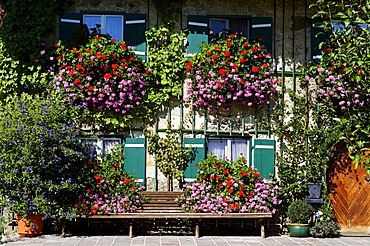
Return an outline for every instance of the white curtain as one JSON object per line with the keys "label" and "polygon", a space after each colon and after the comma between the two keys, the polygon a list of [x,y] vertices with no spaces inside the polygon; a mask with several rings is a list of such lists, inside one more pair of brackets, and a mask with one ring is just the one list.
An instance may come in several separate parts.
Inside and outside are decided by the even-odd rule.
{"label": "white curtain", "polygon": [[239,157],[244,156],[249,162],[249,157],[248,144],[246,140],[209,140],[208,147],[208,153],[212,153],[216,155],[218,159],[228,159],[232,161],[236,161]]}
{"label": "white curtain", "polygon": [[231,160],[234,161],[238,158],[242,156],[244,156],[247,160],[248,154],[247,141],[245,140],[232,140],[231,143]]}
{"label": "white curtain", "polygon": [[225,159],[225,152],[227,141],[228,140],[210,140],[208,146],[208,153],[212,153],[217,156],[218,159]]}

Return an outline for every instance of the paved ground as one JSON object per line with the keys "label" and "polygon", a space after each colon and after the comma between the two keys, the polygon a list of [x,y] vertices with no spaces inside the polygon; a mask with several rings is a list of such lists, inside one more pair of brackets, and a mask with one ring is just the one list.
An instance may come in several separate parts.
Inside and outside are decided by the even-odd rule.
{"label": "paved ground", "polygon": [[290,246],[298,245],[305,246],[327,246],[331,245],[335,246],[356,245],[370,245],[370,236],[360,235],[362,234],[356,235],[344,236],[337,238],[318,239],[310,237],[302,238],[295,238],[287,236],[271,236],[264,239],[256,236],[244,236],[240,237],[236,236],[206,236],[198,238],[191,236],[138,236],[130,239],[128,236],[88,236],[84,237],[74,236],[62,238],[58,236],[47,235],[35,238],[28,238],[24,239],[16,238],[4,243],[4,245],[15,246],[27,245],[28,246],[117,246],[183,246],[271,246],[281,246],[279,245]]}

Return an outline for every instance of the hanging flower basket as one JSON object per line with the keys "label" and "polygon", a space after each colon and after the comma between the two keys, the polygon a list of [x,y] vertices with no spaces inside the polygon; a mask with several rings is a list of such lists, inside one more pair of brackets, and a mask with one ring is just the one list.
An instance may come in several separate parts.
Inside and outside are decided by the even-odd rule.
{"label": "hanging flower basket", "polygon": [[212,108],[218,108],[223,105],[232,103],[234,101],[251,106],[262,106],[270,103],[269,98],[270,95],[276,93],[276,79],[272,75],[272,65],[268,62],[270,56],[257,41],[253,42],[249,42],[246,37],[238,37],[232,34],[226,39],[217,41],[215,44],[204,44],[201,48],[201,52],[196,55],[191,61],[186,64],[186,77],[187,91],[188,95],[187,100],[192,101],[194,105],[203,105]]}

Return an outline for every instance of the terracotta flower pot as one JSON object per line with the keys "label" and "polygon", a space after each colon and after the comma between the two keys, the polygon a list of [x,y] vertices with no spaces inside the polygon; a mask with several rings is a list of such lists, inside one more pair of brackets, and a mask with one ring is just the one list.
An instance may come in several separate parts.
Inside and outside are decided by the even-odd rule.
{"label": "terracotta flower pot", "polygon": [[42,234],[43,229],[43,225],[42,214],[37,214],[33,215],[27,215],[27,218],[23,218],[22,216],[18,216],[18,234],[19,234],[21,238],[28,237],[34,237],[39,235]]}

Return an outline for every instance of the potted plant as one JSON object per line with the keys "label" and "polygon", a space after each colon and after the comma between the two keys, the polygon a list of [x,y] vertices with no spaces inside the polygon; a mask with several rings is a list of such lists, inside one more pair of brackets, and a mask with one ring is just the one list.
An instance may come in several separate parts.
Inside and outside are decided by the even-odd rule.
{"label": "potted plant", "polygon": [[290,236],[299,237],[303,237],[308,235],[309,229],[309,221],[311,217],[311,206],[306,203],[302,201],[296,201],[292,203],[291,203],[288,208],[287,215],[291,223],[288,224],[288,229]]}
{"label": "potted plant", "polygon": [[41,229],[42,225],[37,224],[33,214],[43,218],[55,219],[57,223],[73,219],[76,214],[74,205],[78,195],[83,188],[84,170],[88,155],[86,148],[75,138],[79,131],[71,119],[77,115],[78,108],[73,108],[67,103],[51,96],[45,97],[33,97],[23,94],[4,104],[0,111],[0,146],[1,150],[0,157],[0,194],[3,198],[0,202],[0,207],[7,207],[11,211],[17,213],[20,221],[24,220],[26,224],[26,229],[20,232],[22,236],[29,236],[28,233],[35,234],[43,233],[35,229]]}

